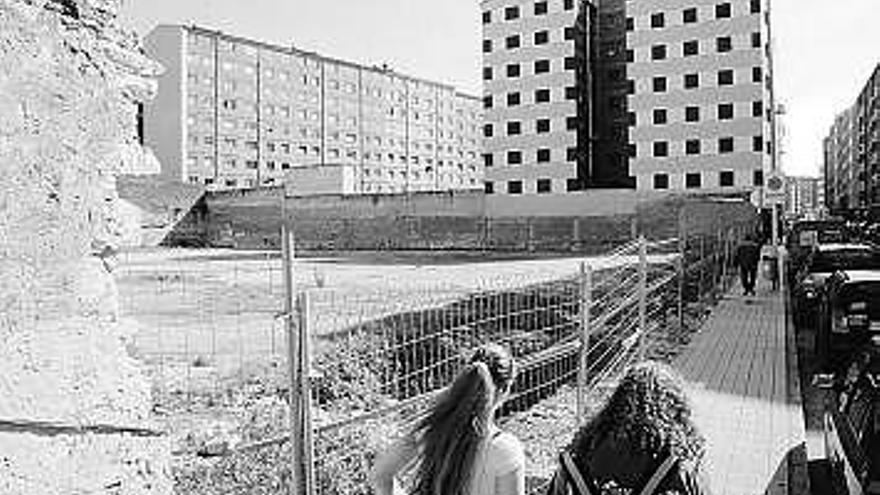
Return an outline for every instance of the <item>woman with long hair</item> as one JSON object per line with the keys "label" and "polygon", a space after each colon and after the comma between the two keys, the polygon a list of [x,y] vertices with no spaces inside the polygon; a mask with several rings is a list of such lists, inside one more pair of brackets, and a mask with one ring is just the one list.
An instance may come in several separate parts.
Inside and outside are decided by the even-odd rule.
{"label": "woman with long hair", "polygon": [[579,429],[569,447],[560,455],[560,464],[552,483],[551,494],[599,495],[608,493],[701,495],[709,492],[704,465],[705,441],[694,423],[692,410],[681,379],[671,367],[655,362],[646,362],[630,367],[604,406]]}
{"label": "woman with long hair", "polygon": [[508,393],[515,376],[514,361],[505,349],[496,345],[480,346],[451,384],[440,396],[428,412],[411,431],[378,458],[374,470],[374,485],[379,495],[392,495],[395,475],[415,461],[412,495],[522,495],[524,491],[524,452],[519,440],[512,435],[501,431],[494,422],[495,412]]}

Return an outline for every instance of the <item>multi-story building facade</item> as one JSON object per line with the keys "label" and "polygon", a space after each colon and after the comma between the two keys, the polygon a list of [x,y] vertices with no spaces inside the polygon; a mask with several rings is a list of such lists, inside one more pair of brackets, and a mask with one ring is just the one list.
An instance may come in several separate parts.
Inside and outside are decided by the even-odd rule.
{"label": "multi-story building facade", "polygon": [[281,185],[295,168],[329,165],[350,170],[339,193],[385,193],[482,188],[481,136],[482,112],[480,99],[456,91],[452,86],[403,75],[386,68],[369,67],[289,47],[277,46],[194,26],[160,25],[145,38],[146,52],[167,68],[160,81],[158,97],[144,109],[144,142],[156,152],[165,175],[218,190]]}
{"label": "multi-story building facade", "polygon": [[791,176],[785,178],[785,213],[791,217],[802,218],[807,217],[816,218],[823,206],[822,203],[820,179],[813,177],[797,177]]}
{"label": "multi-story building facade", "polygon": [[837,115],[828,135],[823,142],[824,160],[825,196],[828,208],[833,212],[841,212],[862,206],[866,198],[863,181],[857,180],[856,153],[856,133],[854,132],[853,109],[851,108]]}
{"label": "multi-story building facade", "polygon": [[843,214],[880,209],[880,64],[874,70],[851,107],[837,115],[829,133],[823,141],[825,191],[826,203],[831,214]]}
{"label": "multi-story building facade", "polygon": [[626,1],[629,93],[630,137],[632,145],[631,172],[636,178],[637,190],[663,190],[693,192],[753,192],[761,189],[765,174],[772,168],[772,82],[769,76],[768,14],[763,0],[659,0],[648,2]]}
{"label": "multi-story building facade", "polygon": [[485,189],[488,195],[555,195],[584,190],[589,181],[590,163],[589,139],[591,116],[592,88],[589,58],[593,43],[592,19],[596,12],[591,3],[572,0],[482,0],[483,50],[484,125],[483,154],[486,177]]}

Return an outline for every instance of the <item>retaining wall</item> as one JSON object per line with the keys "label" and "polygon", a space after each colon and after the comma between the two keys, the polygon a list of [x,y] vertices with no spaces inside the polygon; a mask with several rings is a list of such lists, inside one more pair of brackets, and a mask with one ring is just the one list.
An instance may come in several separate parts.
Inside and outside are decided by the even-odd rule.
{"label": "retaining wall", "polygon": [[[726,215],[754,214],[754,207],[742,200],[662,196],[625,191],[598,191],[572,195],[568,199],[550,198],[542,209],[533,197],[525,200],[532,211],[531,215],[521,214],[522,206],[506,215],[494,198],[478,192],[418,193],[407,195],[327,195],[286,197],[281,188],[209,194],[202,207],[194,210],[170,239],[202,237],[205,245],[250,249],[274,248],[280,245],[280,230],[285,217],[292,227],[298,249],[308,251],[391,250],[479,250],[569,252],[592,253],[601,252],[641,234],[653,239],[676,237],[682,218],[689,229],[708,231]],[[547,204],[569,213],[552,215]]]}

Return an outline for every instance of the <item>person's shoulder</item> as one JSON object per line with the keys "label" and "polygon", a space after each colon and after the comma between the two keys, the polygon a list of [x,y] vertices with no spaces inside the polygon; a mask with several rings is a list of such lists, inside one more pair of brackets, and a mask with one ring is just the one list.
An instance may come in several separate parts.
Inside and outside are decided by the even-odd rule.
{"label": "person's shoulder", "polygon": [[513,434],[506,432],[501,432],[493,436],[490,446],[490,456],[500,471],[506,471],[520,469],[525,465],[525,453],[521,441]]}
{"label": "person's shoulder", "polygon": [[514,435],[508,432],[501,431],[495,435],[492,440],[492,447],[498,450],[514,452],[523,452],[523,447],[521,441]]}

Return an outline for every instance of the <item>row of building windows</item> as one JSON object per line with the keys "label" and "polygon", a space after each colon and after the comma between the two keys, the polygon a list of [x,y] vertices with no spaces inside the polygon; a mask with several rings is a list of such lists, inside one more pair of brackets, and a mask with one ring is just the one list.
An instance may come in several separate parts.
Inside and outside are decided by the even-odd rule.
{"label": "row of building windows", "polygon": [[[548,88],[539,88],[534,91],[533,102],[537,104],[544,103],[549,103],[551,100],[551,90]],[[506,103],[508,107],[518,106],[523,103],[522,94],[519,92],[511,92],[506,94]],[[576,100],[578,96],[577,88],[573,86],[565,87],[564,100]],[[483,97],[483,108],[490,109],[494,107],[494,98],[491,94]]]}
{"label": "row of building windows", "polygon": [[[550,39],[550,32],[547,30],[533,32],[533,46],[539,46],[549,43]],[[505,39],[505,48],[509,50],[520,48],[522,45],[520,34],[507,36]],[[563,36],[564,40],[570,40],[575,39],[576,31],[574,27],[568,26],[563,29]],[[484,38],[482,47],[483,53],[490,53],[494,50],[493,40]]]}
{"label": "row of building windows", "polygon": [[[543,74],[551,72],[551,60],[547,59],[535,60],[533,66],[534,74]],[[522,71],[521,64],[517,63],[507,64],[505,68],[505,73],[508,78],[516,78],[522,76]],[[572,70],[576,69],[577,62],[575,57],[565,57],[564,62],[564,70]],[[492,67],[484,67],[483,72],[483,80],[493,80],[494,74]]]}
{"label": "row of building windows", "polygon": [[[731,120],[735,118],[735,105],[732,103],[722,103],[717,105],[716,117],[718,121]],[[651,113],[653,125],[664,125],[670,122],[669,115],[669,110],[665,108],[654,108]],[[697,106],[687,106],[684,110],[684,122],[691,123],[701,122],[701,107]],[[752,101],[751,117],[762,117],[764,105],[762,101]],[[632,127],[638,125],[636,112],[629,112],[629,123]]]}
{"label": "row of building windows", "polygon": [[[406,154],[387,153],[375,151],[365,151],[362,156],[366,160],[380,162],[386,159],[390,163],[396,162],[418,164],[422,162],[429,164],[434,164],[434,157],[410,155],[408,159]],[[352,149],[346,151],[336,148],[329,148],[326,150],[330,158],[340,158],[343,154],[348,158],[357,159],[360,153],[356,150]],[[299,145],[297,149],[297,155],[304,157],[311,155],[321,156],[322,146]],[[465,158],[476,159],[476,152],[459,150],[457,154],[458,158]],[[245,148],[250,151],[257,151],[256,142],[248,141]],[[205,166],[212,167],[214,158],[209,156],[205,158]],[[189,159],[189,166],[197,166],[197,158],[192,155]],[[235,167],[236,158],[226,158],[228,166]],[[445,160],[441,158],[436,160],[439,166],[446,165]],[[448,155],[444,155],[448,158],[456,155],[450,147]],[[223,153],[231,153],[225,149]],[[449,164],[453,163],[450,159]],[[288,152],[284,154],[293,154]]]}
{"label": "row of building windows", "polygon": [[[717,77],[716,81],[718,86],[730,86],[735,84],[735,74],[734,70],[728,69],[723,69],[717,73]],[[682,87],[685,89],[697,89],[701,87],[701,79],[699,73],[687,73],[682,76]],[[651,79],[651,88],[654,93],[662,93],[668,91],[669,87],[667,76],[656,76]],[[761,67],[753,67],[752,72],[752,83],[761,83],[763,78],[763,72]],[[627,80],[627,90],[629,94],[636,94],[635,80]]]}
{"label": "row of building windows", "polygon": [[[521,11],[520,6],[509,6],[504,8],[503,13],[503,19],[506,21],[513,21],[521,18]],[[547,0],[534,2],[532,12],[534,16],[543,16],[549,14],[549,6]],[[493,22],[491,10],[482,12],[482,20],[483,24],[489,24]],[[563,10],[567,11],[575,8],[575,0],[563,0]]]}
{"label": "row of building windows", "polygon": [[[415,151],[423,147],[426,151],[432,151],[453,153],[454,149],[452,145],[435,144],[430,142],[421,143],[413,140],[408,141],[403,138],[398,139],[386,138],[384,142],[390,147],[397,147],[401,150],[408,146]],[[245,139],[232,136],[225,136],[222,140],[224,147],[233,149],[239,146],[239,141],[245,149],[255,151],[259,148],[256,139]],[[270,141],[265,143],[265,147],[268,152],[290,154],[295,145],[282,141]],[[344,141],[350,144],[355,144],[358,140],[358,135],[349,133],[344,135],[338,132],[331,132],[327,135],[331,141]],[[302,129],[304,138],[310,135],[315,139],[321,140],[320,129]],[[378,136],[372,137],[366,136],[363,143],[369,146],[374,143],[380,147],[383,143],[383,139]],[[214,145],[214,135],[204,136],[204,145]],[[190,140],[195,144],[199,144],[200,140],[199,136],[191,133]],[[476,140],[469,140],[472,144],[476,144]],[[299,146],[301,151],[305,146]],[[463,143],[464,139],[459,141]]]}
{"label": "row of building windows", "polygon": [[[655,158],[664,158],[669,156],[670,144],[668,141],[654,141],[652,144],[652,156]],[[717,142],[717,150],[718,154],[734,153],[735,149],[735,139],[732,137],[720,137]],[[698,155],[702,153],[702,140],[698,139],[689,139],[684,142],[684,150],[686,155]],[[752,152],[764,152],[764,141],[763,136],[758,136],[753,136],[752,143]]]}
{"label": "row of building windows", "polygon": [[[688,57],[700,55],[700,44],[699,40],[689,40],[682,42],[681,57]],[[728,36],[716,37],[715,44],[715,49],[717,53],[725,53],[733,50],[733,42],[732,37]],[[668,58],[667,44],[657,44],[651,46],[651,60],[657,61],[664,60]],[[760,48],[762,44],[761,32],[752,32],[750,38],[752,48]]]}
{"label": "row of building windows", "polygon": [[[715,4],[715,19],[730,19],[733,15],[733,5],[729,2]],[[696,7],[689,7],[681,11],[681,20],[682,24],[690,24],[699,22],[698,11]],[[662,12],[657,12],[650,15],[650,27],[653,29],[660,29],[667,26],[666,13]],[[761,12],[761,0],[748,0],[750,14],[756,14]],[[636,28],[634,19],[631,17],[626,19],[626,29],[631,31]]]}
{"label": "row of building windows", "polygon": [[[523,152],[520,150],[511,150],[506,152],[506,163],[509,165],[521,165],[523,162]],[[541,148],[536,150],[536,163],[549,163],[553,154],[549,148]],[[566,161],[571,162],[577,161],[578,155],[578,151],[576,147],[571,147],[566,149]],[[483,156],[484,167],[491,167],[495,165],[494,154],[486,152]]]}
{"label": "row of building windows", "polygon": [[[407,98],[405,91],[387,91],[387,101],[405,103],[409,100],[409,107],[412,111],[414,106],[423,106],[428,109],[435,109],[434,105],[435,101],[431,98],[421,99],[417,96],[411,96]],[[235,93],[241,90],[246,94],[256,94],[256,86],[251,81],[229,80],[224,80],[221,85],[222,90],[229,93]],[[198,85],[200,81],[208,85],[213,85],[214,81],[213,76],[209,76],[190,73],[186,76],[191,85]],[[309,101],[316,103],[321,99],[318,92],[299,91],[298,96],[301,101]],[[476,119],[480,116],[474,111],[468,112],[462,108],[456,108],[457,116]],[[226,98],[224,102],[224,109],[235,110],[237,105],[235,98]],[[436,110],[440,111],[443,107],[447,107],[451,110],[455,107],[451,101],[436,100],[440,105]],[[326,101],[331,104],[339,105],[343,102],[339,98],[327,96]],[[316,76],[310,80],[318,87],[321,83],[320,78]],[[270,96],[271,92],[264,89],[262,93],[264,97]],[[246,105],[256,105],[254,101],[248,101]],[[375,91],[381,96],[382,92],[378,87]],[[439,118],[453,119],[452,115]],[[214,99],[209,95],[205,95],[210,101]],[[283,111],[283,105],[279,105],[279,111]],[[308,80],[303,83],[309,84]],[[334,85],[332,80],[331,89]]]}
{"label": "row of building windows", "polygon": [[[703,173],[695,172],[684,174],[684,186],[688,189],[694,189],[703,187]],[[735,172],[730,170],[718,172],[718,181],[717,183],[719,187],[735,187]],[[670,188],[669,174],[665,173],[657,173],[653,175],[653,189],[661,190]],[[764,185],[764,175],[762,170],[754,170],[752,177],[752,185],[759,187]]]}
{"label": "row of building windows", "polygon": [[[703,187],[703,173],[696,172],[684,174],[684,187],[690,189],[695,189]],[[735,171],[718,171],[718,187],[735,187]],[[653,188],[658,190],[669,189],[670,185],[669,174],[663,173],[653,174]],[[510,180],[506,182],[506,194],[516,195],[523,194],[524,181],[520,180]],[[535,180],[535,191],[539,194],[552,193],[552,180],[544,178]],[[754,186],[762,186],[764,182],[763,171],[756,169],[753,173],[752,182]],[[484,184],[484,190],[486,194],[495,194],[495,183],[487,180]],[[577,189],[571,186],[575,181],[569,180],[569,191]]]}
{"label": "row of building windows", "polygon": [[[401,179],[406,181],[405,177],[398,178],[389,177],[397,182],[397,184],[364,184],[363,189],[368,192],[381,192],[386,191],[390,192],[401,191],[405,189],[404,185],[400,184]],[[253,178],[244,178],[240,180],[236,178],[225,178],[220,182],[227,187],[237,187],[240,185],[247,188],[255,187],[257,183],[257,179]],[[449,177],[441,180],[447,183],[451,183],[477,185],[476,178]],[[203,183],[206,185],[212,185],[218,182],[214,177],[201,177],[193,175],[189,177],[189,182],[194,184]],[[282,179],[277,177],[264,177],[261,181],[263,185],[271,186],[274,185],[280,185]],[[437,178],[427,177],[421,182],[437,180]],[[423,187],[426,189],[431,189],[423,184],[419,186],[410,185],[410,187]],[[421,180],[417,178],[413,180]]]}
{"label": "row of building windows", "polygon": [[[535,120],[535,133],[540,134],[551,132],[551,119],[542,118]],[[522,121],[508,121],[506,124],[506,132],[507,136],[522,135]],[[566,130],[574,130],[578,129],[578,118],[571,116],[566,118]],[[484,137],[494,137],[494,125],[490,123],[484,125]]]}

